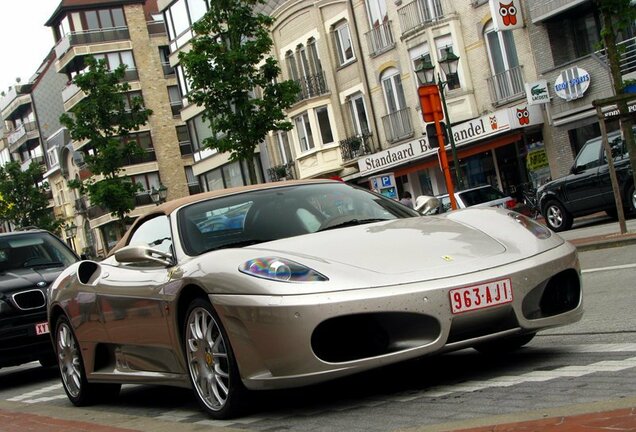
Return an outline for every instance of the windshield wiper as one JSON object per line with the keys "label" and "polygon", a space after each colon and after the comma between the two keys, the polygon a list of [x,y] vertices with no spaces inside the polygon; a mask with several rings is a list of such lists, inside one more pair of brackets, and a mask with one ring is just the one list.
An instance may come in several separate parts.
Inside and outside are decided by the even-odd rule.
{"label": "windshield wiper", "polygon": [[57,261],[51,261],[53,262],[43,263],[39,263],[32,265],[27,266],[27,268],[39,268],[58,267],[63,267],[64,263]]}
{"label": "windshield wiper", "polygon": [[204,253],[215,250],[230,248],[239,248],[256,244],[263,242],[267,240],[255,239],[249,239],[247,240],[242,240],[228,243],[213,247],[204,251]]}
{"label": "windshield wiper", "polygon": [[340,228],[351,226],[355,226],[382,221],[386,221],[391,219],[378,218],[358,219],[354,218],[343,222],[332,225],[328,225],[324,227],[319,229],[318,231],[322,231]]}

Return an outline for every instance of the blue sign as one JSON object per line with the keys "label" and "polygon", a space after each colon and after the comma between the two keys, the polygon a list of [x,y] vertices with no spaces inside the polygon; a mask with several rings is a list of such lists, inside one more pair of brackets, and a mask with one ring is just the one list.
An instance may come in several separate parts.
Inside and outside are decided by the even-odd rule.
{"label": "blue sign", "polygon": [[383,187],[387,187],[392,185],[391,178],[390,176],[383,176],[381,177],[382,185]]}

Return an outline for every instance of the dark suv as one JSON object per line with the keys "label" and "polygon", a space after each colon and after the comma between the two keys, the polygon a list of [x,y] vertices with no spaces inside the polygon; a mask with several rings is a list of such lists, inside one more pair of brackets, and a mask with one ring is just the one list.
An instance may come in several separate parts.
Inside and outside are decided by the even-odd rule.
{"label": "dark suv", "polygon": [[0,367],[12,366],[37,360],[44,366],[55,365],[56,361],[49,333],[46,311],[47,291],[48,287],[65,268],[78,260],[77,255],[64,243],[51,233],[41,230],[27,230],[0,234]]}
{"label": "dark suv", "polygon": [[[572,226],[573,218],[602,211],[613,217],[617,217],[616,206],[607,161],[601,137],[596,137],[586,142],[576,157],[570,174],[541,186],[537,192],[539,206],[547,224],[553,231],[563,231],[568,229]],[[626,212],[634,214],[636,205],[636,198],[631,167],[625,144],[621,137],[620,130],[608,134],[608,138],[611,148],[621,195]]]}

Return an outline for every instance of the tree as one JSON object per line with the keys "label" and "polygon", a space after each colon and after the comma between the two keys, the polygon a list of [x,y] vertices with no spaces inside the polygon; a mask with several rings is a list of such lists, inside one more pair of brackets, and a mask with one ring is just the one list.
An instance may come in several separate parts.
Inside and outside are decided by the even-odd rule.
{"label": "tree", "polygon": [[191,90],[187,95],[189,101],[204,107],[203,119],[209,123],[212,134],[203,140],[203,145],[221,152],[230,152],[230,160],[238,160],[247,162],[251,184],[257,182],[254,161],[255,149],[270,130],[290,130],[293,126],[286,118],[284,111],[294,103],[300,89],[295,81],[276,82],[280,69],[276,60],[269,55],[273,45],[269,32],[274,18],[254,11],[256,4],[265,4],[265,0],[216,0],[209,2],[210,8],[206,14],[193,25],[195,36],[191,43],[191,49],[180,53],[179,58]]}
{"label": "tree", "polygon": [[45,194],[46,183],[40,183],[42,176],[42,170],[40,165],[34,162],[30,164],[27,170],[23,171],[19,163],[14,161],[0,167],[0,220],[11,224],[18,228],[33,226],[54,232],[58,230],[64,221],[55,219],[48,207],[49,201]]}
{"label": "tree", "polygon": [[[594,0],[601,14],[602,21],[601,40],[606,50],[615,94],[624,94],[624,85],[620,65],[621,54],[625,47],[618,44],[619,36],[627,37],[629,29],[633,27],[636,20],[636,7],[631,5],[632,0]],[[632,166],[634,184],[636,184],[636,145],[632,129],[633,121],[629,113],[626,101],[621,101],[618,105],[622,133],[629,153],[631,168]]]}
{"label": "tree", "polygon": [[92,204],[102,206],[118,218],[122,232],[125,227],[127,214],[135,207],[134,197],[140,186],[132,183],[128,176],[121,175],[122,168],[131,157],[142,155],[144,151],[137,142],[131,139],[131,133],[147,122],[153,111],[144,108],[142,99],[138,97],[131,98],[129,102],[123,95],[131,89],[127,82],[123,81],[126,65],[122,64],[115,71],[109,71],[105,61],[87,57],[86,62],[87,68],[85,72],[76,76],[73,82],[87,95],[71,109],[71,114],[64,113],[60,118],[61,123],[68,128],[71,138],[77,141],[88,141],[85,147],[90,150],[82,151],[87,167],[93,175],[87,180],[71,180],[69,186],[80,189],[81,193],[87,193]]}

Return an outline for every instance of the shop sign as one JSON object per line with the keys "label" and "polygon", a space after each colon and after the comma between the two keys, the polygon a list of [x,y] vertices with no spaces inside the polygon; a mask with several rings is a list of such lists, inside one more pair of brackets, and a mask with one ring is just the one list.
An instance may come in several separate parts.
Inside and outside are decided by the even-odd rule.
{"label": "shop sign", "polygon": [[542,168],[548,167],[549,165],[546,151],[543,147],[531,150],[529,150],[527,154],[526,164],[529,171],[537,171]]}
{"label": "shop sign", "polygon": [[536,105],[525,105],[502,109],[495,112],[461,124],[452,127],[452,131],[456,146],[457,145],[468,143],[479,139],[483,139],[510,130],[535,125],[543,123],[543,118],[540,107]]}
{"label": "shop sign", "polygon": [[530,83],[525,83],[525,87],[527,99],[529,105],[544,104],[549,102],[550,98],[547,81],[545,80],[541,80]]}
{"label": "shop sign", "polygon": [[521,0],[489,0],[489,4],[493,20],[493,24],[495,31],[511,30],[523,27],[523,22]]}
{"label": "shop sign", "polygon": [[589,73],[583,69],[577,67],[573,67],[562,71],[556,79],[554,85],[554,91],[559,97],[568,101],[574,100],[583,97],[590,84],[591,78]]}
{"label": "shop sign", "polygon": [[[607,118],[618,116],[620,113],[618,108],[614,108],[614,109],[610,111],[604,112],[604,117]],[[628,105],[628,114],[632,114],[636,112],[636,103],[632,103],[631,105]]]}
{"label": "shop sign", "polygon": [[360,173],[380,170],[395,166],[413,159],[430,153],[434,153],[437,149],[431,149],[425,137],[373,154],[359,160],[358,163]]}

